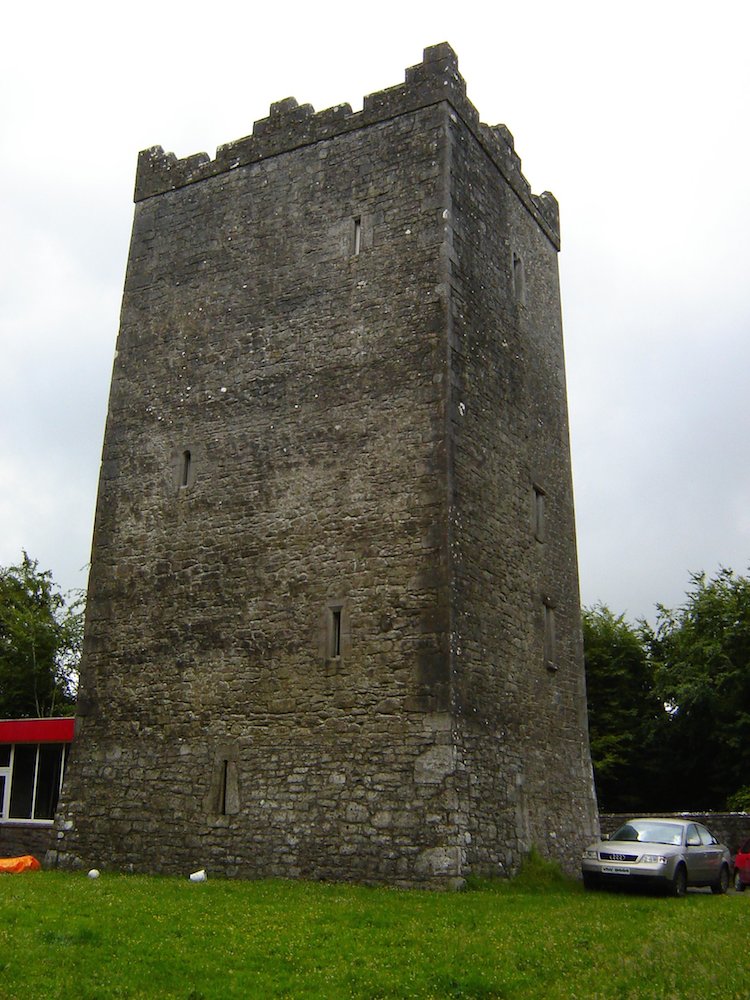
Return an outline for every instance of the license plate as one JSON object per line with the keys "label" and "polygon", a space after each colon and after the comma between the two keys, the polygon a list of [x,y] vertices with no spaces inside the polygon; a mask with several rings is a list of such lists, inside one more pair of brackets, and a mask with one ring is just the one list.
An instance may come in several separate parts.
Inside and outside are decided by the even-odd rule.
{"label": "license plate", "polygon": [[602,866],[602,872],[605,874],[629,875],[631,870],[625,867],[617,866]]}

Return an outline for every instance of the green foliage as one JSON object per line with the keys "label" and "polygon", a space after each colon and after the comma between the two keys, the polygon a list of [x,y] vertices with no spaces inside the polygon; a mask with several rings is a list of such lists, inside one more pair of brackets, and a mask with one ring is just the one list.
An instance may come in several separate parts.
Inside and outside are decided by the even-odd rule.
{"label": "green foliage", "polygon": [[514,887],[534,892],[564,889],[570,889],[572,882],[571,878],[564,873],[557,862],[542,856],[535,846],[530,851],[524,858],[518,873],[513,881]]}
{"label": "green foliage", "polygon": [[506,891],[445,893],[292,882],[244,882],[213,880],[195,885],[184,879],[105,875],[96,881],[56,871],[4,877],[0,894],[0,997],[30,1000],[147,1000],[213,1000],[294,998],[300,1000],[348,998],[438,1000],[448,998],[554,1000],[639,997],[666,1000],[677,997],[727,998],[747,996],[747,976],[743,961],[746,931],[740,912],[747,900],[739,894],[720,897],[692,892],[683,900],[605,893],[587,894],[576,884],[552,893],[525,892],[515,880],[505,880]]}
{"label": "green foliage", "polygon": [[82,598],[78,597],[68,604],[53,582],[49,571],[39,571],[37,562],[24,553],[22,562],[18,565],[0,569],[0,718],[41,717],[69,713],[74,705],[78,662],[82,638],[83,621]]}
{"label": "green foliage", "polygon": [[532,847],[528,854],[524,857],[519,870],[513,878],[495,876],[493,877],[470,875],[466,878],[466,890],[472,892],[513,892],[517,890],[526,893],[568,891],[579,883],[565,874],[557,862],[542,856],[536,847]]}
{"label": "green foliage", "polygon": [[712,580],[699,573],[692,577],[692,588],[684,605],[675,612],[659,606],[656,626],[649,638],[650,654],[654,667],[657,694],[670,708],[667,743],[671,757],[675,762],[672,786],[675,805],[681,808],[722,808],[730,796],[747,783],[750,775],[750,580],[723,568]]}
{"label": "green foliage", "polygon": [[583,611],[583,630],[589,717],[590,744],[600,809],[610,812],[625,812],[650,808],[658,795],[659,774],[656,759],[657,735],[664,718],[663,706],[655,692],[652,667],[643,639],[642,630],[627,623],[622,615],[616,616],[603,604]]}
{"label": "green foliage", "polygon": [[696,573],[684,605],[673,611],[659,605],[655,628],[641,622],[636,628],[601,605],[584,611],[583,622],[592,756],[600,805],[604,811],[688,810],[719,809],[747,799],[734,798],[750,777],[750,580],[723,568],[713,579]]}
{"label": "green foliage", "polygon": [[728,810],[736,812],[750,812],[750,785],[745,785],[728,797],[726,805]]}

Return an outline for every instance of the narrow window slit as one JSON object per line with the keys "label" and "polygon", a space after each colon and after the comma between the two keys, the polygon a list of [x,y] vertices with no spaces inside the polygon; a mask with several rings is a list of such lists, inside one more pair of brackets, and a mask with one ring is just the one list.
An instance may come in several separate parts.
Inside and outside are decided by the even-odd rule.
{"label": "narrow window slit", "polygon": [[187,487],[189,483],[190,472],[191,468],[191,453],[189,450],[185,450],[182,455],[181,474],[180,483],[182,487]]}
{"label": "narrow window slit", "polygon": [[219,813],[222,815],[227,815],[227,792],[228,782],[229,760],[224,758],[222,769],[219,803]]}
{"label": "narrow window slit", "polygon": [[[237,757],[232,755],[232,750],[224,747],[213,761],[210,785],[206,800],[206,807],[210,814],[216,816],[230,816],[237,815],[240,811],[240,802]],[[229,756],[223,755],[229,752]]]}
{"label": "narrow window slit", "polygon": [[361,217],[354,217],[354,228],[353,251],[353,255],[359,255],[361,250]]}
{"label": "narrow window slit", "polygon": [[520,255],[515,250],[512,254],[512,274],[513,288],[516,299],[521,303],[525,305],[526,291],[526,283],[524,263]]}
{"label": "narrow window slit", "polygon": [[554,607],[545,599],[544,608],[544,657],[546,669],[551,673],[557,672],[558,668],[557,659],[555,617]]}
{"label": "narrow window slit", "polygon": [[336,608],[331,610],[331,656],[335,658],[341,656],[341,608]]}
{"label": "narrow window slit", "polygon": [[536,484],[533,488],[533,533],[537,541],[544,542],[545,538],[545,509],[546,493]]}

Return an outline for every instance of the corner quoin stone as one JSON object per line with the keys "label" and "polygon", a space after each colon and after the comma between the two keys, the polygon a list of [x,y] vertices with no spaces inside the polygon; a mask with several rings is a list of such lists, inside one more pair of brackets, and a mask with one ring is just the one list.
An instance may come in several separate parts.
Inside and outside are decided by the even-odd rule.
{"label": "corner quoin stone", "polygon": [[276,103],[246,138],[182,160],[156,147],[139,155],[133,228],[99,483],[77,724],[49,864],[182,873],[199,868],[240,877],[280,876],[455,887],[466,874],[510,873],[533,845],[571,870],[597,826],[587,729],[557,258],[560,228],[555,198],[531,193],[507,127],[481,124],[449,45],[429,47],[399,86],[365,97],[362,112],[343,105],[319,113],[291,98]]}

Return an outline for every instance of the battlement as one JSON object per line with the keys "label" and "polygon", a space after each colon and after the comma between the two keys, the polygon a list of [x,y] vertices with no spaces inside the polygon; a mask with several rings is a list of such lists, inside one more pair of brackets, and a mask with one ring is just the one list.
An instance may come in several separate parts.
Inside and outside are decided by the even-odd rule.
{"label": "battlement", "polygon": [[316,143],[445,101],[463,121],[542,228],[555,247],[559,248],[559,214],[557,200],[548,192],[534,196],[521,169],[521,161],[514,149],[513,136],[505,125],[488,126],[480,122],[479,114],[466,95],[466,84],[458,69],[458,58],[449,44],[443,43],[424,49],[422,62],[405,70],[405,83],[364,96],[362,112],[353,112],[350,104],[341,104],[317,113],[309,103],[301,105],[292,97],[273,103],[266,118],[255,121],[250,135],[218,147],[215,158],[201,152],[181,159],[157,146],[141,151],[138,160],[134,199],[138,202],[298,148]]}

